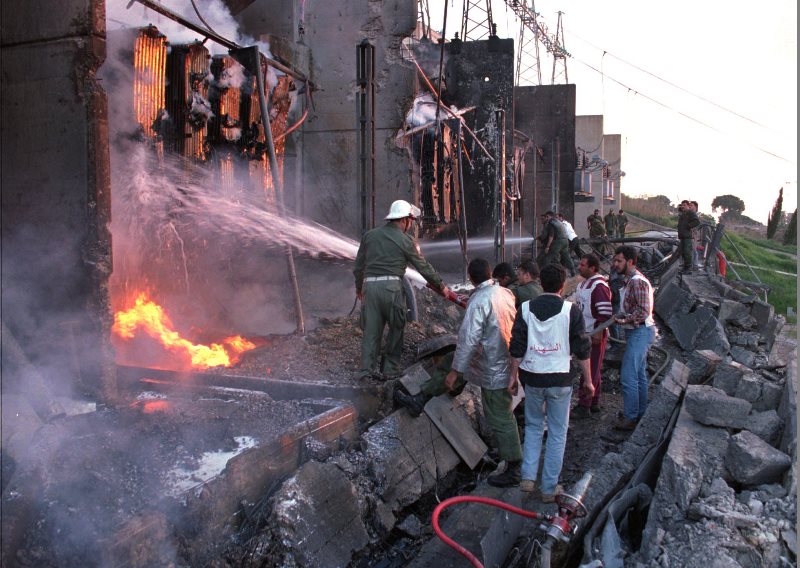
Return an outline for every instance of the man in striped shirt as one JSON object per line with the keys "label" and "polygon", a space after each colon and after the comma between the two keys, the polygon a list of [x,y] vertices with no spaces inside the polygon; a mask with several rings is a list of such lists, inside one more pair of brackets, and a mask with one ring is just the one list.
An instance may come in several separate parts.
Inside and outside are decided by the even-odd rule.
{"label": "man in striped shirt", "polygon": [[587,254],[582,257],[578,266],[579,273],[585,280],[579,284],[576,290],[577,303],[581,310],[585,324],[586,332],[590,336],[591,344],[590,366],[592,383],[594,387],[594,394],[590,395],[585,389],[580,390],[578,404],[572,414],[575,418],[587,418],[593,413],[600,412],[601,368],[605,352],[608,334],[608,328],[593,334],[594,329],[612,317],[612,298],[611,291],[605,276],[599,274],[600,266],[599,258],[593,254]]}
{"label": "man in striped shirt", "polygon": [[638,256],[636,248],[629,246],[621,246],[616,249],[612,262],[612,268],[624,277],[624,286],[620,292],[621,315],[615,318],[625,331],[626,348],[623,357],[620,375],[624,405],[623,416],[614,427],[621,430],[633,430],[647,409],[649,380],[647,373],[647,353],[655,337],[655,323],[653,317],[653,286],[636,267]]}

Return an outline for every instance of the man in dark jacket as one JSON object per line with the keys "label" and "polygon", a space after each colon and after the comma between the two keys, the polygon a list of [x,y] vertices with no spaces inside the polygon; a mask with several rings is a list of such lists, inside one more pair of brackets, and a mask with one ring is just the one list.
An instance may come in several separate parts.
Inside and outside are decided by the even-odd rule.
{"label": "man in dark jacket", "polygon": [[529,492],[534,491],[542,445],[544,419],[546,414],[548,432],[540,486],[543,502],[553,502],[562,487],[557,484],[563,462],[572,393],[571,356],[575,356],[581,368],[583,387],[590,398],[594,391],[590,369],[590,341],[586,335],[583,317],[577,305],[565,301],[560,297],[567,275],[562,266],[549,265],[542,268],[540,278],[544,293],[533,300],[522,304],[516,314],[510,343],[511,371],[508,389],[514,393],[519,379],[525,388],[525,430],[520,489]]}
{"label": "man in dark jacket", "polygon": [[686,272],[691,271],[694,245],[692,230],[700,224],[698,215],[694,210],[691,204],[685,199],[679,206],[679,216],[677,228],[681,254],[683,261],[683,270]]}

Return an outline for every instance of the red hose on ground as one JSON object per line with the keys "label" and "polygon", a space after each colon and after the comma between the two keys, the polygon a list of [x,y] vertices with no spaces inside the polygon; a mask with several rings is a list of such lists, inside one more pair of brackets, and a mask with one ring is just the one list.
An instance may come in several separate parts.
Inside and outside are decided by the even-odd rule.
{"label": "red hose on ground", "polygon": [[445,500],[438,505],[434,510],[432,516],[432,525],[435,533],[443,542],[465,557],[471,563],[474,568],[484,568],[483,564],[469,551],[446,535],[440,527],[438,519],[441,512],[446,508],[455,504],[468,502],[484,504],[497,507],[522,516],[530,518],[548,518],[532,511],[527,511],[498,500],[489,498],[472,496],[457,496]]}

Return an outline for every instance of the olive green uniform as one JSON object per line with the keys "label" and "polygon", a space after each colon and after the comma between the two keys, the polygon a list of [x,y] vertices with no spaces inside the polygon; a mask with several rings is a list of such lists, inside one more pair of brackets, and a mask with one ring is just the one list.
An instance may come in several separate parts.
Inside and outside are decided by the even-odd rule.
{"label": "olive green uniform", "polygon": [[625,236],[626,229],[628,222],[627,216],[623,213],[618,215],[617,214],[618,231],[619,237],[624,238]]}
{"label": "olive green uniform", "polygon": [[589,226],[589,234],[590,238],[601,237],[605,235],[605,232],[603,220],[599,215],[592,214],[587,218],[587,222]]}
{"label": "olive green uniform", "polygon": [[515,301],[517,309],[524,302],[534,299],[544,292],[540,284],[536,282],[530,282],[523,285],[519,285],[511,289],[515,296]]}
{"label": "olive green uniform", "polygon": [[606,234],[610,237],[614,237],[617,233],[618,226],[618,222],[617,218],[615,214],[610,211],[604,218],[605,222],[605,226]]}
{"label": "olive green uniform", "polygon": [[684,270],[689,270],[692,268],[694,244],[692,230],[700,224],[699,217],[696,212],[690,210],[682,212],[679,216],[677,227],[677,231],[680,242],[680,247]]}
{"label": "olive green uniform", "polygon": [[439,289],[443,288],[442,279],[431,265],[423,258],[413,237],[402,231],[395,223],[387,222],[386,224],[366,232],[362,238],[356,258],[354,271],[356,292],[363,293],[363,304],[361,312],[361,324],[363,331],[359,376],[368,376],[377,367],[384,327],[388,326],[383,373],[387,376],[394,376],[400,372],[406,314],[406,302],[402,279],[408,266],[413,266],[430,284]]}

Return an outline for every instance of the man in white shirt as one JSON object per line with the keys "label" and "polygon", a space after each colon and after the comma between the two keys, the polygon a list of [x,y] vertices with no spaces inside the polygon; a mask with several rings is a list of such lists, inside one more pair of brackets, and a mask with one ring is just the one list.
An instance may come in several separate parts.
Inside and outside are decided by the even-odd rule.
{"label": "man in white shirt", "polygon": [[558,221],[561,222],[566,236],[569,244],[569,250],[573,252],[577,255],[581,254],[577,248],[578,244],[578,237],[576,232],[570,222],[560,213],[558,213],[557,216]]}

